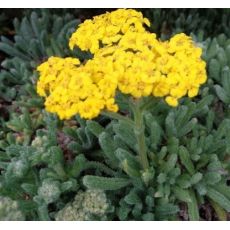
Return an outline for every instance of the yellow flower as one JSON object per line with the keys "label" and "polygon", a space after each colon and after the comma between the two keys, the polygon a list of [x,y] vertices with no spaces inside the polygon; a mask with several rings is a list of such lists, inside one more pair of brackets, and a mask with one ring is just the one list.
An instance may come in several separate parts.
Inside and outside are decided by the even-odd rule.
{"label": "yellow flower", "polygon": [[189,88],[188,95],[190,97],[192,97],[197,96],[199,89],[198,87],[194,87],[190,89]]}
{"label": "yellow flower", "polygon": [[79,27],[72,35],[70,39],[69,44],[70,49],[72,49],[76,46],[85,51],[89,50],[90,52],[95,53],[100,49],[99,44],[102,43],[102,45],[111,45],[118,42],[127,31],[139,32],[143,32],[145,30],[143,25],[150,25],[149,20],[143,17],[142,13],[136,11],[131,9],[119,9],[110,13],[106,13],[95,17],[91,20],[87,20],[79,26]]}
{"label": "yellow flower", "polygon": [[191,45],[192,42],[191,37],[188,36],[183,33],[179,33],[181,34],[178,34],[172,37],[169,42],[169,47],[168,51],[169,53],[173,53],[179,51],[188,49]]}
{"label": "yellow flower", "polygon": [[104,106],[102,102],[102,101],[103,100],[90,98],[84,101],[85,102],[80,102],[79,105],[79,112],[82,118],[89,119],[91,119],[98,116],[102,108],[103,110]]}
{"label": "yellow flower", "polygon": [[177,98],[171,97],[172,96],[167,96],[165,100],[166,100],[166,101],[170,106],[174,107],[178,106],[178,102]]}
{"label": "yellow flower", "polygon": [[69,119],[77,113],[83,118],[90,119],[97,117],[103,109],[108,110],[113,112],[117,112],[119,108],[115,100],[117,91],[131,96],[137,98],[150,96],[163,98],[170,106],[174,107],[178,105],[178,100],[184,96],[193,97],[198,94],[200,85],[207,81],[206,64],[201,58],[202,50],[193,42],[191,38],[183,33],[178,34],[174,36],[168,41],[161,41],[156,39],[156,34],[146,31],[144,25],[150,26],[149,21],[139,12],[129,9],[120,9],[110,13],[106,13],[95,17],[80,24],[78,28],[72,35],[69,42],[69,47],[72,49],[77,46],[84,51],[89,51],[93,54],[93,58],[81,64],[77,58],[69,58],[51,57],[36,68],[40,75],[37,85],[37,91],[39,95],[45,97],[45,106],[47,111],[58,114],[61,119]]}
{"label": "yellow flower", "polygon": [[111,99],[106,100],[106,104],[105,105],[107,110],[111,111],[112,112],[117,112],[118,110],[118,106],[119,105],[115,104],[115,99],[113,98],[109,98]]}

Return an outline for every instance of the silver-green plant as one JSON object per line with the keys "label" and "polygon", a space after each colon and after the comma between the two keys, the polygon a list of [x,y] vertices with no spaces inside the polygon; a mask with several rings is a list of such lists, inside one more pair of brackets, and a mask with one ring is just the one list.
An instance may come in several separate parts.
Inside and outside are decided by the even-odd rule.
{"label": "silver-green plant", "polygon": [[84,192],[83,191],[79,191],[75,197],[73,202],[69,203],[62,209],[58,212],[55,218],[58,221],[75,221],[92,220],[95,218],[103,218],[109,206],[105,193],[101,190],[91,190],[89,189]]}
{"label": "silver-green plant", "polygon": [[23,214],[19,208],[17,201],[15,201],[7,197],[0,196],[0,221],[21,221],[25,220],[25,218]]}
{"label": "silver-green plant", "polygon": [[[8,118],[0,117],[0,190],[2,211],[8,210],[8,220],[13,220],[12,214],[16,211],[17,215],[27,220],[72,220],[178,220],[182,203],[185,208],[186,216],[182,219],[193,220],[204,220],[199,208],[207,204],[211,205],[219,220],[226,220],[230,207],[230,190],[227,184],[230,170],[229,156],[230,152],[229,93],[230,43],[227,33],[228,23],[226,19],[230,16],[225,12],[221,17],[220,28],[225,28],[226,33],[212,38],[210,29],[202,30],[208,25],[212,25],[212,21],[203,20],[205,15],[193,14],[186,15],[186,11],[176,20],[169,33],[175,33],[180,30],[194,32],[194,38],[204,51],[203,58],[207,61],[208,81],[202,89],[197,99],[193,101],[184,100],[179,108],[171,109],[162,102],[156,102],[154,108],[143,111],[143,121],[146,128],[144,133],[146,141],[149,170],[144,173],[137,156],[137,148],[134,129],[130,123],[116,118],[107,119],[106,115],[87,122],[77,117],[68,122],[61,122],[54,116],[42,112],[42,100],[37,96],[33,86],[37,76],[31,70],[48,56],[53,55],[66,56],[69,52],[66,45],[68,37],[77,23],[73,16],[67,14],[64,18],[44,11],[43,13],[34,13],[19,22],[15,23],[16,33],[14,41],[1,37],[0,49],[10,56],[3,62],[0,77],[0,99],[7,102]],[[158,14],[159,30],[163,32],[165,18],[173,23],[177,11],[167,14],[160,10]],[[118,98],[119,106],[127,116],[132,116],[126,98]],[[87,196],[85,205],[79,208],[79,202]],[[78,57],[85,59],[89,57],[78,53]],[[60,134],[63,140],[57,139]],[[100,212],[98,206],[105,212]],[[58,40],[51,40],[52,36]]]}

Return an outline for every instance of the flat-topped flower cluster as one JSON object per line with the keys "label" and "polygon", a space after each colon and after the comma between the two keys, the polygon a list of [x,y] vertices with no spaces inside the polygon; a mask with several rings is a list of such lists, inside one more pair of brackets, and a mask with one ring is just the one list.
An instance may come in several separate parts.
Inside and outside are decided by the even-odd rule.
{"label": "flat-topped flower cluster", "polygon": [[192,98],[197,95],[201,84],[205,82],[207,78],[206,71],[206,64],[201,58],[202,50],[194,44],[191,38],[182,33],[174,36],[168,41],[161,41],[156,38],[156,34],[148,32],[145,27],[150,26],[150,22],[141,13],[131,9],[120,9],[110,13],[106,13],[95,17],[82,23],[72,35],[69,42],[70,50],[77,46],[84,51],[90,51],[94,57],[85,63],[81,63],[77,58],[69,58],[51,57],[37,68],[40,74],[39,80],[37,84],[37,92],[42,96],[46,98],[45,103],[47,111],[57,113],[61,119],[68,119],[77,114],[86,119],[91,119],[97,117],[102,110],[117,112],[119,108],[115,100],[115,96],[117,91],[131,96],[137,98],[150,96],[159,97],[163,97],[170,106],[177,106],[180,98],[187,95]]}

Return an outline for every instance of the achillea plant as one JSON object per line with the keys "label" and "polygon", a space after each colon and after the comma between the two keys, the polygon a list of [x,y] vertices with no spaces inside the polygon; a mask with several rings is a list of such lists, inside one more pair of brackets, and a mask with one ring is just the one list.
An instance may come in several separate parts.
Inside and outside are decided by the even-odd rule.
{"label": "achillea plant", "polygon": [[[228,185],[230,168],[230,106],[230,41],[228,37],[228,24],[229,13],[217,10],[197,11],[165,10],[157,9],[143,10],[153,24],[149,28],[150,22],[136,11],[122,9],[86,20],[75,29],[81,18],[80,11],[76,15],[68,14],[68,10],[60,11],[60,17],[52,11],[44,10],[32,12],[20,20],[15,21],[15,35],[13,40],[1,36],[0,50],[9,55],[2,63],[3,68],[0,73],[0,112],[5,111],[7,116],[0,117],[0,218],[7,220],[21,219],[30,220],[215,220],[227,220],[230,209],[230,189]],[[44,100],[46,109],[59,115],[59,120],[56,115],[42,111]],[[208,78],[205,85],[200,84],[206,80],[205,64],[202,59],[206,61]],[[214,23],[217,17],[220,22],[216,30]],[[33,71],[37,65],[41,78]],[[177,32],[191,33],[191,37]],[[220,31],[225,33],[214,37]],[[155,31],[157,35],[147,31]]]}
{"label": "achillea plant", "polygon": [[163,42],[156,39],[156,34],[148,32],[145,28],[145,25],[149,26],[150,22],[139,13],[134,10],[120,9],[111,13],[107,13],[96,17],[92,20],[86,20],[73,34],[70,39],[69,45],[72,50],[76,45],[83,50],[92,52],[93,58],[85,63],[81,63],[77,58],[66,58],[50,57],[47,62],[41,64],[37,69],[40,73],[40,77],[37,86],[37,92],[42,96],[46,98],[45,103],[47,111],[57,113],[61,119],[68,119],[77,114],[86,119],[92,119],[103,113],[109,116],[122,119],[130,119],[124,118],[117,113],[119,109],[115,99],[118,92],[129,96],[129,101],[130,107],[134,115],[135,134],[137,139],[140,159],[143,169],[147,170],[149,166],[145,144],[144,134],[143,113],[144,109],[153,103],[155,98],[164,98],[169,105],[174,107],[178,105],[178,100],[184,96],[194,97],[198,94],[199,88],[207,79],[205,67],[205,62],[201,59],[202,49],[197,47],[190,37],[182,33],[174,36],[168,41]]}

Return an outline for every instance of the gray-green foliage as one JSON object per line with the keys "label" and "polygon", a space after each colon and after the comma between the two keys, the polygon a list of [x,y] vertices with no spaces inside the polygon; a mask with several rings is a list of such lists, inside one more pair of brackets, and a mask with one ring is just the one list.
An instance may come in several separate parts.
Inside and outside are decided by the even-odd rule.
{"label": "gray-green foliage", "polygon": [[[6,101],[10,101],[16,97],[19,90],[21,96],[23,95],[25,90],[22,86],[29,83],[33,85],[36,81],[36,74],[33,72],[37,65],[51,56],[57,56],[64,57],[72,54],[68,46],[68,38],[74,30],[79,22],[80,21],[76,19],[70,14],[65,14],[65,16],[59,16],[51,13],[47,10],[40,10],[40,12],[32,12],[26,16],[20,21],[17,19],[14,20],[14,27],[16,34],[13,39],[13,41],[6,37],[1,36],[0,46],[0,50],[8,55],[10,57],[3,61],[1,65],[3,69],[0,74],[0,97],[4,98]],[[18,90],[13,86],[18,85]]]}
{"label": "gray-green foliage", "polygon": [[[35,136],[28,142],[22,142],[16,138],[9,132],[8,138],[2,142],[2,148],[0,160],[1,174],[1,183],[0,194],[4,196],[8,196],[18,201],[22,211],[28,219],[48,220],[53,218],[52,213],[49,213],[49,205],[56,203],[61,205],[66,200],[71,200],[68,194],[78,191],[80,182],[79,177],[82,172],[86,170],[91,170],[96,171],[100,175],[103,173],[110,176],[115,175],[115,172],[110,168],[102,163],[103,162],[89,160],[81,153],[72,156],[71,162],[64,158],[64,152],[59,145],[57,137],[59,125],[61,126],[55,115],[47,114],[43,114],[43,120],[41,124],[47,128],[37,129]],[[64,133],[62,133],[63,137],[67,138]],[[86,127],[82,126],[83,131]]]}
{"label": "gray-green foliage", "polygon": [[[52,203],[58,200],[61,194],[70,192],[71,191],[77,191],[78,187],[78,183],[76,179],[67,173],[65,168],[65,164],[62,151],[57,145],[56,133],[57,131],[57,125],[55,117],[51,117],[47,115],[46,118],[46,124],[50,124],[48,130],[37,130],[37,137],[32,141],[31,145],[19,145],[15,139],[5,147],[5,152],[1,152],[1,166],[2,170],[1,175],[1,182],[2,186],[0,192],[0,194],[9,196],[19,200],[19,205],[22,205],[22,210],[29,215],[38,215],[40,219],[49,219],[48,210],[47,211],[48,204]],[[25,196],[29,196],[29,199],[25,199]],[[48,212],[44,216],[44,210]]]}
{"label": "gray-green foliage", "polygon": [[[78,51],[71,53],[68,48],[68,38],[78,22],[72,15],[58,16],[44,10],[30,13],[21,21],[15,21],[16,34],[13,41],[3,37],[1,38],[0,49],[10,56],[2,62],[3,69],[0,73],[0,98],[8,102],[15,101],[7,108],[8,118],[1,117],[0,122],[0,194],[8,202],[17,202],[17,208],[25,220],[177,220],[181,202],[186,204],[189,221],[203,219],[199,214],[199,207],[209,201],[217,213],[219,219],[226,219],[226,214],[230,209],[229,188],[226,183],[229,177],[230,131],[230,119],[229,115],[230,91],[230,42],[227,30],[229,14],[228,10],[222,15],[220,28],[224,28],[225,33],[212,38],[210,28],[214,22],[205,17],[212,14],[218,18],[219,12],[212,10],[203,14],[196,10],[194,15],[188,10],[184,11],[175,19],[179,12],[175,9],[166,14],[164,10],[153,10],[153,23],[157,27],[152,29],[162,33],[160,37],[165,38],[165,20],[171,21],[171,34],[179,31],[192,32],[197,45],[203,48],[203,57],[207,63],[208,82],[200,89],[199,95],[193,99],[182,99],[178,108],[171,108],[162,101],[158,101],[144,112],[145,135],[150,166],[147,171],[143,171],[138,156],[134,129],[131,123],[126,120],[107,119],[104,115],[92,121],[86,121],[76,116],[70,121],[61,122],[56,116],[43,112],[43,100],[36,95],[35,86],[37,76],[34,70],[37,65],[52,55],[63,56],[76,55],[84,60],[89,57]],[[120,109],[132,118],[126,98],[119,94],[117,99]],[[207,25],[209,29],[204,31]]]}
{"label": "gray-green foliage", "polygon": [[21,221],[25,220],[25,218],[22,212],[20,210],[17,201],[15,201],[7,197],[0,196],[0,221]]}
{"label": "gray-green foliage", "polygon": [[230,13],[229,9],[218,9],[220,10],[212,9],[208,10],[198,9],[142,9],[142,11],[146,17],[148,17],[152,23],[151,26],[151,30],[158,33],[160,37],[164,39],[169,38],[172,33],[178,33],[182,32],[188,34],[193,33],[198,34],[199,32],[203,34],[201,35],[207,37],[211,36],[215,36],[221,33],[225,33],[229,37],[229,23]]}
{"label": "gray-green foliage", "polygon": [[[144,116],[146,127],[146,140],[151,167],[148,172],[141,172],[135,142],[134,128],[128,123],[124,121],[120,121],[114,122],[98,133],[95,127],[91,127],[91,131],[99,138],[99,142],[104,154],[105,161],[112,167],[120,168],[122,171],[119,177],[129,177],[131,182],[126,185],[125,194],[129,191],[132,191],[128,198],[121,198],[119,203],[120,205],[117,212],[119,219],[153,219],[162,220],[176,218],[176,214],[179,210],[177,205],[181,202],[187,203],[188,213],[190,220],[199,220],[199,206],[205,203],[208,198],[211,199],[214,206],[218,205],[229,213],[229,199],[226,195],[228,188],[226,185],[229,173],[229,161],[227,160],[229,156],[230,125],[229,114],[229,104],[228,100],[224,100],[217,91],[217,88],[223,87],[227,94],[230,91],[227,89],[229,81],[228,76],[229,62],[227,58],[228,49],[225,49],[229,42],[226,36],[221,35],[211,40],[209,39],[200,44],[204,50],[204,58],[207,62],[209,78],[208,82],[200,91],[199,97],[193,101],[187,99],[183,99],[180,106],[175,109],[170,109],[161,101],[155,104],[153,108],[145,112]],[[95,187],[107,190],[109,186],[103,180],[103,178],[85,176],[83,181],[86,186],[91,188]],[[148,187],[153,189],[151,196],[155,206],[148,207],[144,200],[149,196],[146,186],[142,180],[147,177],[148,181]],[[220,66],[223,70],[214,74],[209,67],[213,64],[212,61],[215,57]],[[224,103],[223,113],[221,121],[219,112],[216,108],[216,103],[220,103]],[[113,179],[111,178],[111,188],[121,189],[119,185],[120,181],[117,181],[117,188],[113,183]],[[221,192],[217,190],[219,186],[223,187]]]}
{"label": "gray-green foliage", "polygon": [[83,191],[79,191],[76,195],[73,202],[69,203],[62,209],[58,212],[55,218],[58,221],[74,221],[93,220],[103,218],[105,214],[108,209],[109,205],[105,194],[102,190],[91,190],[89,189],[84,192]]}
{"label": "gray-green foliage", "polygon": [[[122,120],[114,124],[114,134],[105,142],[100,141],[101,147],[105,151],[110,151],[110,147],[116,151],[111,151],[118,160],[117,166],[123,170],[123,177],[129,176],[131,181],[132,185],[128,184],[125,186],[136,188],[135,191],[131,197],[135,197],[136,202],[134,207],[138,209],[137,214],[132,212],[132,218],[139,219],[148,217],[154,219],[166,219],[171,217],[178,212],[178,207],[174,206],[170,202],[186,202],[189,210],[189,218],[192,220],[199,219],[198,198],[200,203],[204,203],[205,197],[209,197],[219,204],[221,202],[214,197],[210,197],[209,192],[213,186],[220,184],[225,184],[228,173],[228,164],[223,161],[228,155],[227,142],[229,138],[229,132],[230,124],[228,119],[223,120],[218,129],[210,128],[211,123],[213,123],[213,117],[208,114],[212,112],[207,109],[213,100],[213,96],[207,95],[198,103],[187,101],[181,106],[176,109],[169,111],[163,120],[158,114],[163,109],[164,105],[160,102],[153,111],[145,114],[147,128],[146,133],[149,155],[152,167],[147,176],[150,178],[149,187],[153,186],[154,191],[152,194],[155,203],[154,212],[150,215],[146,213],[146,203],[142,203],[148,195],[146,188],[140,178],[144,176],[144,172],[141,172],[140,167],[134,146],[127,140],[126,136],[121,135],[120,129],[125,127]],[[117,188],[111,177],[111,186],[107,185],[106,178],[92,176],[92,181],[89,176],[84,176],[84,183],[87,187],[94,188],[92,187],[108,190],[113,188],[120,189],[119,181],[117,181]],[[121,214],[123,215],[129,211],[135,202],[127,198],[119,204],[125,205],[125,212],[121,206]],[[170,204],[173,208],[167,210],[175,210],[166,212],[163,207]],[[222,207],[227,211],[227,204],[222,203]],[[151,125],[153,121],[155,129],[154,134]],[[198,121],[204,119],[204,126]],[[105,153],[105,159],[112,158]],[[114,141],[118,134],[119,142]],[[137,199],[138,193],[141,194],[141,198]],[[106,137],[103,131],[102,137]],[[153,206],[149,209],[153,212]],[[130,129],[130,133],[135,132]],[[209,124],[208,128],[205,124]],[[121,219],[125,218],[122,215]]]}

